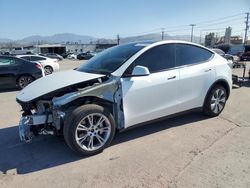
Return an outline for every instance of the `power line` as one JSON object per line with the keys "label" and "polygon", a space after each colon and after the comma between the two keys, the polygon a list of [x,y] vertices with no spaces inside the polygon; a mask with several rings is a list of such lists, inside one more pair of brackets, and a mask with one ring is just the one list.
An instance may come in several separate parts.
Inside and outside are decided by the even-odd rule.
{"label": "power line", "polygon": [[[236,22],[234,21],[238,21],[237,23],[241,24],[242,22],[239,22],[239,20],[241,20],[243,21],[244,18],[238,16],[241,16],[245,13],[238,13],[240,14],[230,15],[232,16],[223,17],[216,19],[199,22],[195,24],[197,29],[201,29],[205,31],[214,30],[221,30],[226,28],[212,29],[203,29],[204,28],[216,25],[218,25],[230,23],[231,24]],[[122,34],[122,36],[126,36],[126,37],[138,35],[149,34],[160,34],[160,32],[163,40],[166,32],[167,33],[185,31],[189,30],[188,26],[191,26],[189,25],[177,25],[175,26],[169,26],[165,27],[171,30],[165,30],[165,28],[158,28],[146,31],[141,32],[137,32],[133,33]],[[192,25],[192,31],[193,29],[194,25],[193,27]],[[192,32],[191,30],[191,36],[192,34],[193,30]],[[181,29],[178,29],[179,28]]]}
{"label": "power line", "polygon": [[245,13],[238,13],[240,14],[230,15],[232,16],[223,17],[211,20],[199,22],[195,24],[200,25],[206,23],[214,22],[220,20],[224,20],[229,18],[236,17],[240,15],[243,15]]}
{"label": "power line", "polygon": [[238,19],[233,19],[225,21],[223,21],[215,23],[203,25],[198,25],[197,23],[197,28],[201,28],[210,26],[219,25],[225,23],[232,23],[232,21],[236,21],[241,20],[243,21],[243,18],[236,18]]}
{"label": "power line", "polygon": [[221,30],[225,30],[225,28],[215,28],[211,29],[203,29],[199,31],[208,31]]}

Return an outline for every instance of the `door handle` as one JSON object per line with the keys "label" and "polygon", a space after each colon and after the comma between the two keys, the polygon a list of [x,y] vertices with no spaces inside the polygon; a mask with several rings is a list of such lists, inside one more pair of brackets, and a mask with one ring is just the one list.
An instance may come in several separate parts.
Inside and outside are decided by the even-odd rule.
{"label": "door handle", "polygon": [[203,72],[207,72],[211,71],[211,68],[207,69]]}
{"label": "door handle", "polygon": [[175,76],[171,77],[169,77],[168,80],[173,79],[175,79],[177,77]]}

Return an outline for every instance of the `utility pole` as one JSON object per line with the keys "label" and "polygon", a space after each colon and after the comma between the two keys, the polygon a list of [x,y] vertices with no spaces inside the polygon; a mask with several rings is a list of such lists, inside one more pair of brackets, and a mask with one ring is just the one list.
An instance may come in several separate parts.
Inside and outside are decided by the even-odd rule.
{"label": "utility pole", "polygon": [[188,25],[192,27],[191,32],[191,43],[193,40],[193,29],[195,25],[196,24],[189,24],[191,25]]}
{"label": "utility pole", "polygon": [[248,40],[247,34],[249,27],[248,22],[249,24],[249,12],[245,14],[247,15],[246,18],[246,23],[245,21],[246,24],[245,31],[244,44],[247,44],[247,40]]}
{"label": "utility pole", "polygon": [[199,44],[201,44],[202,32],[202,30],[200,30],[200,35]]}
{"label": "utility pole", "polygon": [[164,30],[166,29],[162,28],[161,27],[161,32],[162,36],[161,34],[161,39],[164,40]]}
{"label": "utility pole", "polygon": [[120,37],[118,33],[117,35],[117,45],[121,44],[120,43]]}

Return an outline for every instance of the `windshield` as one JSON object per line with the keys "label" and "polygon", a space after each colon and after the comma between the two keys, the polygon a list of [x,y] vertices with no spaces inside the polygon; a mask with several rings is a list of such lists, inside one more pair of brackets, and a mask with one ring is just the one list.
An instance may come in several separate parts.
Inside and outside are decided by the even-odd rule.
{"label": "windshield", "polygon": [[86,72],[100,74],[109,74],[115,71],[116,70],[131,57],[136,53],[150,43],[142,43],[144,44],[136,43],[131,43],[129,44],[125,44],[116,46],[105,50],[81,65],[77,70],[82,72]]}

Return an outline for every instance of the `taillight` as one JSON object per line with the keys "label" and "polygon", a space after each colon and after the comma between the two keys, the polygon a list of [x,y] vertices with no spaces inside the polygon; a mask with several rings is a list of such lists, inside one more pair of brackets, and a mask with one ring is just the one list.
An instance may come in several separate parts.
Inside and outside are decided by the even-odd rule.
{"label": "taillight", "polygon": [[37,63],[36,64],[35,66],[37,67],[35,68],[42,69],[41,65]]}

